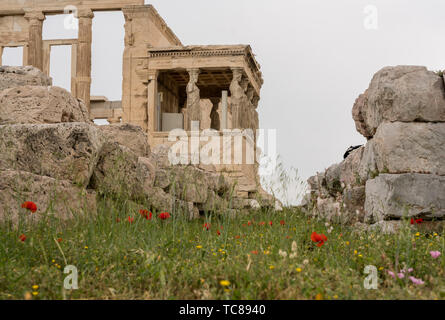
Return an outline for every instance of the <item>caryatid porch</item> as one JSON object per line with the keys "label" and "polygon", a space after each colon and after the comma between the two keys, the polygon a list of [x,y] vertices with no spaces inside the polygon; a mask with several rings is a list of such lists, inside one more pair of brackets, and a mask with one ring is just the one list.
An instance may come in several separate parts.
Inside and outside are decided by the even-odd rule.
{"label": "caryatid porch", "polygon": [[250,46],[198,46],[155,48],[148,50],[148,84],[147,123],[148,133],[154,145],[165,142],[169,131],[177,128],[191,130],[191,121],[199,121],[201,130],[210,128],[215,130],[232,129],[258,129],[258,113],[256,109],[260,98],[260,90],[263,83],[260,68],[253,55]]}

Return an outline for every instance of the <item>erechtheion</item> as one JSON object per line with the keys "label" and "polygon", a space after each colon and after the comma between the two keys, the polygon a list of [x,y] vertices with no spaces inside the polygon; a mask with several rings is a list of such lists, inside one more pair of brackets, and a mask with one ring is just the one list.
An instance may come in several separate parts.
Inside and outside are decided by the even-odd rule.
{"label": "erechtheion", "polygon": [[[91,119],[106,118],[110,123],[123,122],[138,125],[147,132],[151,146],[166,143],[171,129],[183,129],[190,132],[192,121],[199,121],[201,130],[213,128],[219,132],[225,129],[259,129],[257,108],[263,81],[259,66],[249,45],[184,46],[151,5],[144,5],[144,0],[2,0],[0,6],[0,66],[3,47],[23,47],[23,64],[35,66],[49,75],[51,46],[70,45],[72,49],[71,84],[71,94],[83,101],[89,109]],[[122,101],[108,101],[106,97],[90,97],[91,76],[92,21],[95,11],[121,10],[125,18],[125,45],[122,68],[123,75],[122,92]],[[78,39],[64,39],[42,40],[42,28],[45,16],[66,13],[67,6],[76,8],[74,13],[78,20]],[[258,191],[257,161],[253,164],[218,165],[217,170],[240,179],[238,194],[246,199]]]}

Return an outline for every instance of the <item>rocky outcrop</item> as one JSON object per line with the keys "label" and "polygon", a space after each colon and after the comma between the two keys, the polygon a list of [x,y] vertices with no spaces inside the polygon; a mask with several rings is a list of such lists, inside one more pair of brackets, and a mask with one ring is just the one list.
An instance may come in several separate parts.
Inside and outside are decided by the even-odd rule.
{"label": "rocky outcrop", "polygon": [[387,232],[395,232],[397,223],[390,220],[413,217],[431,221],[445,218],[444,184],[445,168],[445,90],[443,77],[422,67],[408,66],[384,67],[373,78],[369,87],[355,102],[352,113],[357,129],[368,141],[366,145],[354,151],[341,163],[332,166],[308,180],[311,191],[306,198],[305,208],[313,214],[331,220],[335,217],[344,222],[354,223],[358,226],[371,223],[375,224],[370,230],[378,228]]}
{"label": "rocky outcrop", "polygon": [[51,86],[53,81],[38,69],[31,66],[19,67],[0,66],[0,91],[10,88],[18,87],[23,86]]}
{"label": "rocky outcrop", "polygon": [[89,122],[88,112],[83,102],[76,99],[68,92],[64,89],[57,87],[29,86],[22,86],[4,90],[0,92],[0,125],[9,124],[42,124],[72,122]]}
{"label": "rocky outcrop", "polygon": [[68,180],[81,186],[87,186],[95,168],[105,141],[99,130],[95,126],[85,123],[60,123],[58,124],[38,124],[0,125],[0,132],[0,170],[12,169],[28,172],[61,180]]}
{"label": "rocky outcrop", "polygon": [[[75,185],[71,181],[65,180],[58,180],[47,176],[39,175],[24,171],[14,170],[0,170],[0,221],[12,221],[15,225],[21,220],[25,221],[30,219],[39,220],[45,215],[53,215],[63,220],[70,219],[84,213],[93,214],[96,210],[96,194],[94,190],[87,190]],[[31,215],[27,214],[25,210],[21,208],[21,204],[26,201],[32,201],[38,204],[36,213]]]}
{"label": "rocky outcrop", "polygon": [[443,77],[420,66],[398,66],[384,68],[375,74],[367,91],[357,99],[353,109],[353,116],[358,131],[367,138],[372,138],[380,124],[384,122],[445,122],[445,94]]}
{"label": "rocky outcrop", "polygon": [[374,179],[368,180],[366,184],[365,221],[375,221],[388,220],[393,218],[412,217],[418,217],[430,220],[434,218],[445,218],[445,177],[432,174],[420,174],[410,173],[408,174],[381,174]]}

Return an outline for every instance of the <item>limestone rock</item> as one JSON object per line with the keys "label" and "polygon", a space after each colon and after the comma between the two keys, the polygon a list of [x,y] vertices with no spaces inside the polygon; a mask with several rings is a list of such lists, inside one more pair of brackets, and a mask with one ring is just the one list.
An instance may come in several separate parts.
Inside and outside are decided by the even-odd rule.
{"label": "limestone rock", "polygon": [[90,184],[93,187],[104,194],[111,194],[117,197],[128,198],[134,200],[142,200],[146,199],[147,195],[154,184],[155,176],[155,167],[149,158],[140,157],[128,148],[117,143],[111,143],[107,142],[104,146],[102,150]]}
{"label": "limestone rock", "polygon": [[351,213],[352,215],[356,214],[356,220],[363,221],[364,217],[364,210],[363,210],[365,202],[365,186],[359,186],[355,187],[349,187],[344,189],[342,198],[344,205],[346,211]]}
{"label": "limestone rock", "polygon": [[372,137],[375,133],[380,124],[386,121],[392,122],[396,121],[405,122],[445,122],[445,92],[443,78],[433,72],[429,71],[424,67],[418,66],[397,66],[395,67],[386,67],[375,74],[366,93],[357,100],[353,110],[354,118],[358,131],[368,138]]}
{"label": "limestone rock", "polygon": [[97,162],[104,140],[97,128],[85,123],[65,123],[63,124],[40,124],[34,125],[30,124],[4,125],[0,126],[0,170],[12,169],[24,171],[61,180],[68,180],[85,187],[89,181]]}
{"label": "limestone rock", "polygon": [[31,66],[17,67],[4,66],[0,66],[0,91],[10,88],[22,86],[51,86],[53,81],[37,68]]}
{"label": "limestone rock", "polygon": [[402,222],[399,220],[396,220],[392,221],[380,221],[376,223],[370,225],[365,223],[358,222],[354,224],[354,226],[357,230],[367,232],[379,232],[383,234],[395,234],[401,227]]}
{"label": "limestone rock", "polygon": [[366,112],[368,105],[368,90],[366,90],[363,94],[359,95],[354,104],[352,111],[352,116],[355,122],[356,128],[356,130],[368,139],[372,138],[373,134],[371,128],[368,128],[367,124],[365,121]]}
{"label": "limestone rock", "polygon": [[[95,214],[96,210],[96,195],[94,191],[88,191],[73,185],[70,181],[62,180],[58,180],[45,176],[36,175],[28,172],[11,170],[0,170],[0,223],[10,219],[15,225],[20,219],[27,220],[33,219],[37,220],[42,218],[44,214],[52,215],[63,220],[69,219],[75,217],[80,214]],[[32,214],[21,208],[21,204],[26,201],[32,201],[36,203],[37,207],[37,212]]]}
{"label": "limestone rock", "polygon": [[396,122],[392,123],[384,123],[379,127],[375,136],[368,144],[374,155],[376,166],[379,172],[390,173],[429,173],[441,175],[445,175],[445,123],[409,123]]}
{"label": "limestone rock", "polygon": [[4,90],[0,92],[0,125],[9,124],[42,124],[72,122],[90,122],[87,109],[83,103],[73,97],[69,92],[64,89],[57,87],[29,86],[22,86]]}
{"label": "limestone rock", "polygon": [[114,142],[119,144],[125,146],[131,150],[137,155],[141,157],[148,157],[151,153],[147,134],[143,131],[141,127],[130,124],[111,124],[113,125],[98,126],[109,142],[114,143]]}
{"label": "limestone rock", "polygon": [[391,218],[400,218],[406,216],[422,217],[427,219],[436,218],[445,218],[445,212],[445,177],[428,174],[381,174],[374,179],[366,181],[365,221],[378,221],[387,220]]}

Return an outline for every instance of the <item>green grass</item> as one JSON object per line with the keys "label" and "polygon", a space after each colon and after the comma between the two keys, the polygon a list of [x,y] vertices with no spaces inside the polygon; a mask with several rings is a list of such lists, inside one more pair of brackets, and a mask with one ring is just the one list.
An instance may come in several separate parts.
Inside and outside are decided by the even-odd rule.
{"label": "green grass", "polygon": [[[262,211],[234,218],[224,217],[208,217],[191,222],[175,217],[163,222],[154,215],[152,220],[144,220],[135,208],[129,209],[121,205],[106,205],[102,200],[97,217],[80,217],[70,222],[62,222],[50,215],[33,224],[27,222],[30,214],[24,211],[19,227],[8,224],[0,224],[0,299],[154,299],[313,299],[317,297],[325,299],[445,299],[444,257],[445,239],[443,234],[418,234],[408,224],[397,236],[355,232],[347,226],[335,225],[329,234],[325,222],[307,218],[296,209],[288,209],[280,213]],[[64,290],[63,286],[65,265],[75,265],[79,272],[79,290]],[[365,265],[375,265],[378,269],[378,290],[366,290],[363,285]],[[425,285],[413,285],[409,279],[392,279],[386,270],[398,271],[404,267],[414,268],[412,275],[425,281]],[[326,234],[328,241],[319,249],[309,237],[313,231]],[[433,260],[429,253],[433,249],[443,253],[439,258]],[[289,258],[293,240],[296,244],[296,257]],[[202,227],[205,221],[212,225],[209,231]],[[230,285],[225,287],[220,284],[221,279],[229,281]],[[23,233],[28,237],[24,243],[18,239]],[[135,218],[133,224],[127,221],[129,214]],[[279,254],[280,250],[288,252],[285,259]],[[221,227],[221,236],[216,231]],[[255,221],[249,227],[248,221]],[[259,225],[263,220],[267,224]]]}

